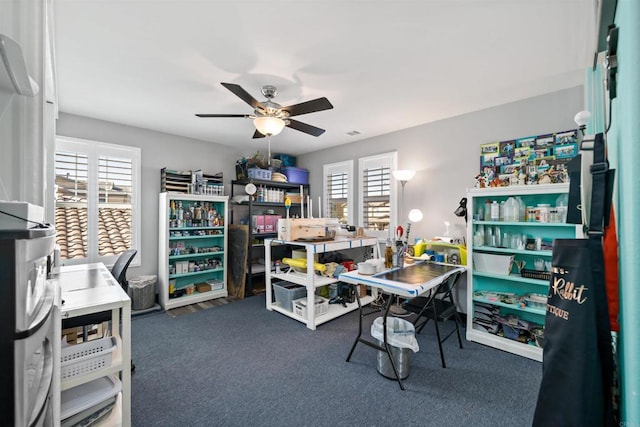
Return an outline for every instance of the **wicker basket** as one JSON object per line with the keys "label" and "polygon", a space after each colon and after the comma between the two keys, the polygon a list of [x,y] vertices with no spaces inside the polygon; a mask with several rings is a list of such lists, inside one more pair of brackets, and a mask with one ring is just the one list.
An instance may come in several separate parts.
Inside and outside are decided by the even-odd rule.
{"label": "wicker basket", "polygon": [[521,277],[526,278],[541,280],[549,281],[551,278],[551,272],[546,271],[542,271],[530,269],[521,269]]}

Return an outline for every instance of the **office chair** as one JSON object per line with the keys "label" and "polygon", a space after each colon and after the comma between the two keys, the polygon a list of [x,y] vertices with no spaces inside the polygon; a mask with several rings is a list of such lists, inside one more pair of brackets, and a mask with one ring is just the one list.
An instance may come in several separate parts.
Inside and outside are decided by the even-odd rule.
{"label": "office chair", "polygon": [[138,251],[134,249],[128,249],[121,254],[116,261],[116,262],[112,267],[111,272],[112,276],[116,279],[121,286],[125,292],[128,292],[128,281],[126,275],[128,267]]}
{"label": "office chair", "polygon": [[[87,315],[70,318],[62,320],[62,330],[66,329],[83,327],[83,340],[86,342],[88,338],[88,326],[93,325],[100,324],[111,320],[111,311],[102,311],[104,312],[92,313]],[[137,253],[136,249],[129,249],[120,254],[111,270],[112,275],[126,293],[128,290],[128,281],[126,277],[127,270],[130,264]],[[132,371],[136,368],[132,361],[131,369]]]}
{"label": "office chair", "polygon": [[[408,311],[417,314],[414,324],[417,333],[420,333],[429,320],[434,320],[441,359],[442,367],[446,369],[446,365],[442,345],[454,332],[456,332],[460,348],[463,349],[458,323],[462,323],[453,298],[453,291],[454,287],[462,275],[462,272],[457,272],[443,281],[429,296],[419,296],[405,302],[402,306]],[[440,331],[439,322],[446,321],[454,317],[455,329],[451,330],[446,336],[442,337]]]}

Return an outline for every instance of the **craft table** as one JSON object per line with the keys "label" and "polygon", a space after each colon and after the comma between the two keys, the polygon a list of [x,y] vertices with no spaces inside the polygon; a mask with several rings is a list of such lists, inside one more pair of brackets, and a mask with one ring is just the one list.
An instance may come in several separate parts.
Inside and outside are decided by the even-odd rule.
{"label": "craft table", "polygon": [[[459,272],[464,272],[465,268],[461,266],[430,262],[419,262],[402,267],[389,270],[373,275],[358,274],[357,270],[341,274],[338,280],[353,285],[366,285],[393,296],[412,298],[428,293],[447,280],[450,276]],[[364,312],[358,296],[358,292],[355,292],[359,311],[359,330],[346,360],[348,363],[358,343],[362,343],[377,350],[387,353],[400,388],[405,390],[392,357],[391,350],[387,340],[387,317],[393,301],[392,297],[388,298],[383,317],[383,346],[362,337],[362,317],[371,314],[375,311]],[[432,293],[432,299],[436,294]]]}

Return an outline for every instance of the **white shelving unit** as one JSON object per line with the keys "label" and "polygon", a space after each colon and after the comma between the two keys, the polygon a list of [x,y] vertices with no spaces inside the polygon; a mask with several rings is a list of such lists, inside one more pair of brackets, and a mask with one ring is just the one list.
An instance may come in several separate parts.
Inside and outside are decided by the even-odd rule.
{"label": "white shelving unit", "polygon": [[[166,310],[203,301],[227,296],[227,224],[228,196],[214,196],[171,193],[160,193],[159,200],[159,262],[158,287],[161,306]],[[213,223],[207,218],[201,217],[199,221],[187,222],[184,214],[180,224],[177,218],[170,218],[172,201],[175,211],[180,204],[185,212],[195,206],[212,208],[216,212],[217,220]],[[202,292],[197,291],[174,298],[170,296],[170,284],[177,290],[185,289],[189,286],[207,282],[223,284],[219,290],[214,285],[210,291]],[[178,272],[177,265],[184,262],[200,265],[195,271]]]}
{"label": "white shelving unit", "polygon": [[[76,387],[106,376],[117,376],[121,383],[121,390],[117,395],[117,403],[107,418],[100,421],[97,425],[103,426],[114,425],[131,426],[131,420],[131,301],[127,294],[115,280],[108,269],[102,263],[66,266],[53,271],[53,279],[59,281],[63,303],[60,307],[60,318],[65,319],[106,311],[111,311],[112,336],[116,339],[116,345],[109,365],[89,372],[85,374],[66,379],[60,381],[59,389],[56,393]],[[93,271],[98,274],[101,285],[95,283],[78,283],[78,277],[91,277],[87,273]]]}
{"label": "white shelving unit", "polygon": [[[467,298],[467,339],[542,362],[542,349],[531,343],[526,344],[474,328],[474,302],[480,302],[498,307],[502,316],[513,314],[524,320],[544,326],[546,310],[542,308],[523,306],[493,301],[478,295],[480,291],[497,292],[507,292],[523,295],[529,293],[548,294],[549,281],[523,277],[517,273],[515,268],[508,274],[501,274],[476,271],[473,267],[474,254],[479,253],[514,255],[516,260],[527,261],[525,268],[534,269],[534,259],[541,259],[551,262],[552,250],[517,249],[474,244],[474,233],[478,227],[500,227],[504,232],[524,234],[531,238],[540,237],[548,241],[558,238],[576,238],[582,235],[581,227],[575,224],[540,222],[517,222],[473,220],[469,222],[467,233],[468,251]],[[515,186],[495,188],[473,189],[468,191],[468,211],[472,217],[487,200],[505,201],[510,197],[521,197],[527,206],[535,206],[540,203],[547,203],[553,206],[558,196],[568,192],[568,184],[552,184],[550,185]]]}
{"label": "white shelving unit", "polygon": [[[315,330],[317,326],[347,313],[358,309],[357,302],[349,303],[345,306],[337,304],[330,304],[328,312],[319,316],[315,315],[314,297],[316,288],[338,282],[336,278],[325,277],[316,275],[312,269],[308,269],[307,274],[290,271],[285,273],[272,273],[271,268],[271,251],[272,245],[291,245],[305,250],[307,257],[307,265],[313,265],[315,254],[320,253],[367,247],[373,247],[375,258],[379,257],[378,240],[374,238],[345,238],[331,241],[315,243],[309,242],[288,241],[273,239],[265,239],[265,261],[269,263],[265,276],[266,298],[266,308],[271,311],[276,311],[303,323],[310,329]],[[272,279],[282,280],[301,285],[307,287],[307,319],[272,302]],[[361,304],[366,305],[373,301],[375,296],[360,297]]]}

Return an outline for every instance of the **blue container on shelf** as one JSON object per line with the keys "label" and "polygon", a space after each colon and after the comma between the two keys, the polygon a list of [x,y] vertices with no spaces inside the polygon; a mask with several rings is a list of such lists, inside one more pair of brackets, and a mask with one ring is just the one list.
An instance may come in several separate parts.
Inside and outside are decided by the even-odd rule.
{"label": "blue container on shelf", "polygon": [[280,165],[283,167],[290,166],[295,167],[296,165],[296,160],[297,160],[295,156],[293,156],[285,154],[275,154],[274,153],[273,158],[280,160],[281,160],[282,164]]}
{"label": "blue container on shelf", "polygon": [[302,184],[308,184],[308,174],[310,172],[306,169],[291,167],[287,166],[282,169],[283,173],[287,178],[288,183]]}

